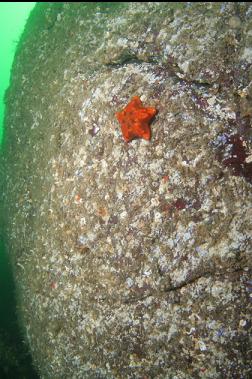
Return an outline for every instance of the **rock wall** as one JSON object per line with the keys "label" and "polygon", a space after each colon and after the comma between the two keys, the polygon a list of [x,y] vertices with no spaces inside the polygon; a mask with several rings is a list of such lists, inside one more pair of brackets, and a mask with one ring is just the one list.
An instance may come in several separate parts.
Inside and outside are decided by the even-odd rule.
{"label": "rock wall", "polygon": [[[1,162],[5,169],[5,179],[2,185],[2,207],[5,217],[4,224],[17,287],[18,309],[35,364],[42,378],[169,378],[173,379],[222,378],[248,378],[252,376],[251,355],[251,240],[252,230],[251,215],[252,163],[251,147],[252,85],[252,6],[245,3],[102,3],[39,3],[31,15],[16,54],[10,87],[6,95],[5,142]],[[134,96],[139,96],[145,107],[155,107],[158,112],[151,124],[151,140],[135,139],[127,144],[124,140],[115,113],[123,109]]]}

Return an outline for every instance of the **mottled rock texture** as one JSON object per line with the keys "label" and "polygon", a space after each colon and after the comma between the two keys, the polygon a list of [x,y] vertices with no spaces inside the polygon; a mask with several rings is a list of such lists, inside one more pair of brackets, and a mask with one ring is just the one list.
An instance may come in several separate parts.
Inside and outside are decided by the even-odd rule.
{"label": "mottled rock texture", "polygon": [[[2,184],[4,223],[16,281],[19,312],[35,364],[42,378],[133,378],[144,379],[251,378],[251,271],[251,222],[252,158],[251,154],[252,78],[252,5],[245,3],[126,3],[41,3],[37,5],[29,20],[16,54],[10,87],[6,96],[6,132],[2,160],[5,170],[5,180]],[[158,113],[151,125],[152,141],[137,139],[125,144],[115,113],[123,109],[133,96],[139,96],[146,107],[157,107]]]}

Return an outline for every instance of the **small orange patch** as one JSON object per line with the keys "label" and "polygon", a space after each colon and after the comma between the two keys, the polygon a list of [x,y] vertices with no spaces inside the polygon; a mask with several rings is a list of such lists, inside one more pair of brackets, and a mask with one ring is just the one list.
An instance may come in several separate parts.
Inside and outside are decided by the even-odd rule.
{"label": "small orange patch", "polygon": [[108,214],[108,212],[106,208],[104,207],[100,207],[99,209],[98,207],[97,213],[98,215],[102,217],[102,218],[107,216]]}
{"label": "small orange patch", "polygon": [[50,285],[51,289],[57,289],[58,285],[57,282],[53,281],[53,283],[52,281]]}
{"label": "small orange patch", "polygon": [[150,122],[157,113],[157,109],[153,107],[144,107],[139,97],[135,95],[129,103],[122,111],[116,113],[116,116],[121,126],[122,133],[125,141],[128,142],[135,138],[142,138],[150,141],[151,135]]}

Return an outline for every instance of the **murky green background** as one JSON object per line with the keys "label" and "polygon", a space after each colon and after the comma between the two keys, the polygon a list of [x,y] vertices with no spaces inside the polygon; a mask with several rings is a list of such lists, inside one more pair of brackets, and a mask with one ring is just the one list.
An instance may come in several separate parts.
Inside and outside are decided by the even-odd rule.
{"label": "murky green background", "polygon": [[[38,378],[31,365],[31,359],[23,341],[23,337],[18,325],[18,321],[16,315],[15,288],[7,252],[4,246],[4,235],[2,230],[0,230],[0,379],[9,378],[31,379]],[[34,6],[36,2],[15,2],[9,3],[3,1],[0,5],[0,41],[1,49],[0,72],[0,144],[1,144],[4,132],[3,128],[4,112],[4,94],[9,84],[11,69],[17,43],[24,27],[27,18],[31,10]],[[0,213],[1,221],[4,221],[5,215]],[[1,175],[4,175],[4,171],[0,168]]]}

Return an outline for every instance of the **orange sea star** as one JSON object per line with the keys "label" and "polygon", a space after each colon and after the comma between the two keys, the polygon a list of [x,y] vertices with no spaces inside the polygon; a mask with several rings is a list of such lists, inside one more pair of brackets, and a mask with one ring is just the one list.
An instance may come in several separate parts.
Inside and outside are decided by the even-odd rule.
{"label": "orange sea star", "polygon": [[131,100],[125,108],[121,111],[116,113],[116,117],[121,125],[122,134],[126,142],[128,142],[135,138],[142,138],[150,141],[151,136],[151,132],[149,124],[155,115],[156,115],[157,111],[154,107],[144,107],[139,97],[135,95]]}

